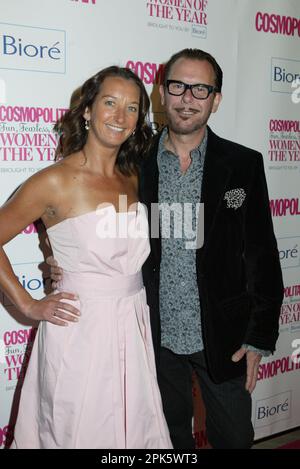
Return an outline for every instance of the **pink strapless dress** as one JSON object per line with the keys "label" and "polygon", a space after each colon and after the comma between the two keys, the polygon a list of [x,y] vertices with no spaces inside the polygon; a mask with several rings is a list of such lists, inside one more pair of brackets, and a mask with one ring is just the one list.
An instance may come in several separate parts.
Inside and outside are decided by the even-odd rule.
{"label": "pink strapless dress", "polygon": [[110,449],[137,448],[153,449],[172,448],[163,410],[157,381],[148,309],[141,273],[141,267],[149,253],[147,217],[143,206],[139,203],[137,212],[117,213],[112,205],[102,209],[65,220],[47,230],[55,258],[64,270],[63,279],[57,290],[77,293],[80,300],[72,302],[82,312],[79,321],[66,327],[56,326],[48,322],[40,322],[22,391],[19,411],[12,448],[97,448]]}

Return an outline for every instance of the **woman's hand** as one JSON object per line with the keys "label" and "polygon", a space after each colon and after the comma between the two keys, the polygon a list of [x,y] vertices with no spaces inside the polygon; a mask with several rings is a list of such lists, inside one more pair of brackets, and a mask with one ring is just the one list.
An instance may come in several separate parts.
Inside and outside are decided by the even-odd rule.
{"label": "woman's hand", "polygon": [[59,326],[68,326],[68,322],[72,323],[77,322],[80,315],[80,311],[72,305],[63,301],[64,299],[76,301],[79,298],[73,294],[65,292],[59,292],[61,293],[51,294],[40,300],[31,299],[22,312],[30,319],[42,321],[46,321]]}

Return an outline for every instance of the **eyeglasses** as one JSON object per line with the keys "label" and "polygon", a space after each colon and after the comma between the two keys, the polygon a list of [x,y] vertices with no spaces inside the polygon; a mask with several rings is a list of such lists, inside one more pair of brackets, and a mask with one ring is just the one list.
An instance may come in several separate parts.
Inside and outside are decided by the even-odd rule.
{"label": "eyeglasses", "polygon": [[203,100],[207,99],[209,95],[213,92],[218,92],[217,88],[211,85],[203,84],[187,84],[183,82],[175,80],[167,80],[166,85],[168,93],[175,96],[180,96],[184,94],[189,88],[194,98],[198,99]]}

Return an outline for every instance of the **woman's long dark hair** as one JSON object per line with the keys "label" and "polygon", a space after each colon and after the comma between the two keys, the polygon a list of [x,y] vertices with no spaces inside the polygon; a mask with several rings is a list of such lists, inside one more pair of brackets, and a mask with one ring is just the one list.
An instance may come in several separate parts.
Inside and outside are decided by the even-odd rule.
{"label": "woman's long dark hair", "polygon": [[121,146],[118,154],[116,163],[120,171],[126,175],[130,175],[136,172],[143,155],[148,149],[152,135],[152,131],[147,121],[147,116],[150,104],[148,96],[142,81],[129,69],[116,66],[111,66],[102,70],[87,80],[80,89],[80,93],[79,98],[75,99],[70,108],[59,121],[55,124],[54,129],[59,135],[59,142],[56,151],[56,159],[63,158],[75,152],[82,150],[87,140],[88,131],[85,128],[85,120],[83,116],[87,107],[91,109],[94,102],[106,77],[120,77],[127,80],[131,80],[138,86],[140,91],[139,114],[135,131]]}

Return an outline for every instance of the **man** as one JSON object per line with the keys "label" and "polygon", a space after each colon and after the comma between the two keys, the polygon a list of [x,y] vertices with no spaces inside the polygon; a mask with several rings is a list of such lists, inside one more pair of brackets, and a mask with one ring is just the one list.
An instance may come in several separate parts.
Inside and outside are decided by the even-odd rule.
{"label": "man", "polygon": [[[197,206],[201,201],[204,205],[204,226],[198,226],[198,233],[204,228],[204,243],[191,249],[184,229],[184,237],[164,236],[162,226],[165,222],[162,209],[160,213],[161,237],[151,237],[151,252],[143,271],[157,361],[158,377],[165,412],[174,448],[195,448],[192,432],[193,401],[192,396],[192,373],[194,369],[199,382],[207,413],[206,427],[209,441],[213,448],[250,448],[253,441],[253,428],[251,422],[251,393],[255,387],[260,357],[273,352],[278,335],[278,320],[283,294],[283,286],[277,247],[272,225],[262,157],[258,152],[217,137],[206,124],[211,114],[216,112],[221,101],[222,71],[212,55],[197,49],[185,49],[174,55],[166,64],[164,85],[160,87],[161,102],[165,106],[168,125],[153,141],[150,153],[146,159],[140,175],[140,199],[148,208],[150,224],[154,225],[153,204],[159,203],[161,208],[176,203],[175,209],[192,204],[193,210],[191,220],[193,226],[197,225]],[[170,218],[171,228],[175,229],[175,212]]]}
{"label": "man", "polygon": [[[216,136],[206,125],[211,113],[216,112],[221,101],[222,71],[213,56],[197,49],[185,49],[174,55],[166,64],[164,84],[160,88],[161,102],[165,107],[168,125],[154,140],[151,151],[142,171],[140,185],[140,197],[151,214],[151,204],[192,203],[194,208],[201,201],[204,205],[204,245],[198,249],[186,249],[186,239],[170,238],[151,239],[151,253],[144,267],[144,278],[151,315],[153,335],[158,357],[158,376],[165,412],[174,448],[193,448],[192,425],[193,406],[192,399],[192,370],[196,372],[206,409],[207,419],[206,423],[208,439],[213,448],[250,448],[253,441],[253,428],[251,422],[251,393],[255,387],[260,357],[274,351],[278,333],[278,321],[283,294],[282,278],[276,242],[273,231],[262,157],[259,153]],[[158,340],[161,329],[161,349]]]}

